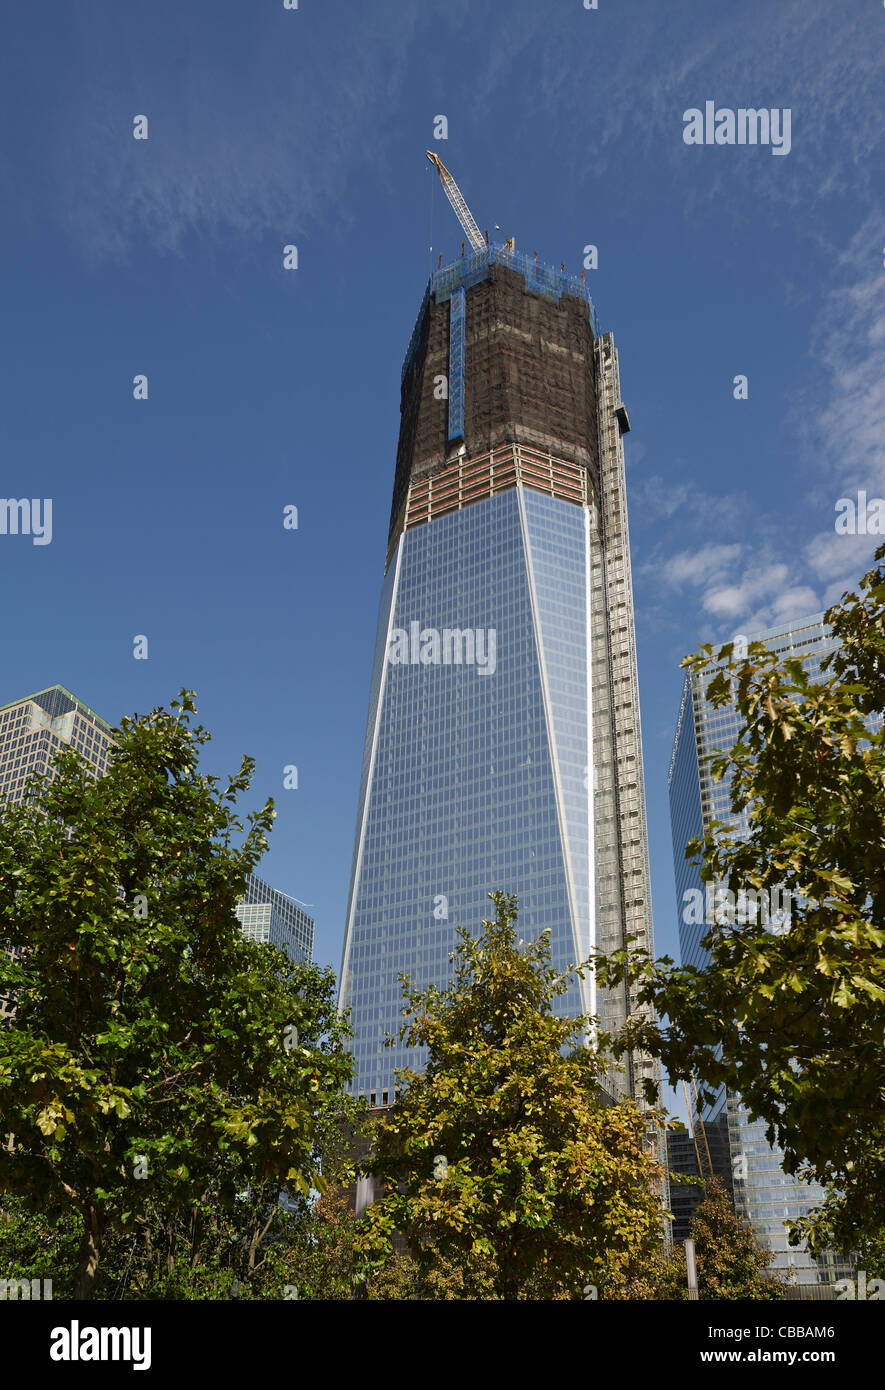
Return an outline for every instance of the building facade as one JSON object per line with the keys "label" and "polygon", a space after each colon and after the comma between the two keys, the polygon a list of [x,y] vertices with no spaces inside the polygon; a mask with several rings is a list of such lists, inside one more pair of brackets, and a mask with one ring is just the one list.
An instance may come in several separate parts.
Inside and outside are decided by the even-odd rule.
{"label": "building facade", "polygon": [[[399,1034],[402,972],[417,986],[447,983],[459,924],[477,935],[495,889],[518,895],[520,934],[528,940],[549,929],[554,963],[561,971],[598,948],[616,949],[629,933],[653,950],[643,773],[622,435],[630,428],[620,394],[617,352],[610,334],[600,335],[585,283],[502,247],[490,246],[434,273],[427,288],[403,367],[400,430],[359,797],[339,1001],[352,1010],[357,1088],[378,1108],[394,1101],[394,1068],[420,1068],[422,1056],[384,1038]],[[619,1026],[631,1005],[625,989],[602,994],[590,976],[561,999],[562,1012],[598,1014],[605,1029]],[[635,1094],[656,1069],[648,1057],[636,1055],[610,1080],[613,1093]]]}
{"label": "building facade", "polygon": [[[106,772],[114,743],[110,725],[63,686],[57,685],[0,707],[0,806],[18,804],[25,799],[29,778],[36,777],[44,783],[53,777],[53,759],[60,748],[67,745],[79,752],[91,765],[97,778]],[[299,904],[252,874],[237,911],[245,935],[254,940],[269,941],[287,951],[293,961],[311,959],[315,924]],[[11,1001],[0,999],[0,1018],[11,1013]]]}
{"label": "building facade", "polygon": [[293,962],[309,961],[312,956],[314,936],[314,921],[294,899],[271,887],[253,873],[248,878],[246,892],[237,905],[236,914],[241,924],[244,937],[255,942],[270,943],[285,951]]}
{"label": "building facade", "polygon": [[[5,807],[21,804],[28,796],[28,783],[35,787],[53,779],[53,758],[62,746],[71,746],[92,766],[96,777],[103,775],[106,769],[112,743],[110,726],[86,705],[62,686],[56,685],[0,707],[0,815]],[[9,996],[0,996],[0,1022],[14,1013],[14,1000]]]}
{"label": "building facade", "polygon": [[93,768],[97,777],[105,773],[112,741],[110,726],[85,704],[59,684],[0,707],[0,806],[22,803],[29,777],[38,776],[45,781],[51,779],[53,758],[61,747],[67,745],[79,752]]}
{"label": "building facade", "polygon": [[[707,761],[714,749],[727,750],[736,742],[744,725],[734,705],[714,707],[704,699],[711,676],[691,674],[685,680],[669,773],[670,810],[682,964],[702,968],[710,956],[701,943],[711,924],[708,893],[697,866],[684,858],[688,840],[705,833],[714,819],[732,825],[738,835],[750,833],[746,812],[737,817],[730,808],[730,777],[714,782]],[[850,1269],[830,1255],[813,1260],[805,1248],[789,1248],[784,1221],[802,1217],[824,1200],[822,1188],[798,1180],[783,1171],[782,1154],[765,1140],[765,1122],[751,1120],[739,1096],[721,1089],[711,1105],[701,1108],[698,1143],[706,1141],[714,1169],[732,1192],[736,1213],[752,1227],[758,1239],[772,1250],[774,1267],[783,1272],[792,1271],[797,1284],[831,1283]],[[798,657],[812,676],[822,677],[821,662],[838,645],[819,614],[745,636],[746,643],[761,642],[779,654]],[[785,924],[790,906],[772,897],[767,913],[774,931]],[[699,900],[704,902],[703,916],[696,910]]]}
{"label": "building facade", "polygon": [[[691,1220],[703,1195],[703,1190],[698,1183],[682,1183],[671,1180],[669,1186],[670,1210],[673,1216],[671,1238],[674,1244],[680,1244],[690,1237]],[[668,1130],[666,1138],[667,1150],[667,1166],[670,1173],[698,1179],[702,1176],[694,1135],[690,1129]]]}

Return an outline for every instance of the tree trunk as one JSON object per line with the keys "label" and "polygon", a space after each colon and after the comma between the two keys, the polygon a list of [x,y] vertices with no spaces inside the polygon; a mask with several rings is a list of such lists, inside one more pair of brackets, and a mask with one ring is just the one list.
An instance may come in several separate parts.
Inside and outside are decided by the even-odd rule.
{"label": "tree trunk", "polygon": [[96,1205],[90,1203],[83,1211],[84,1228],[80,1244],[73,1296],[75,1300],[93,1299],[95,1280],[99,1264],[104,1227],[104,1222],[102,1214]]}
{"label": "tree trunk", "polygon": [[517,1260],[517,1248],[512,1246],[499,1266],[501,1271],[499,1286],[502,1299],[507,1300],[517,1300],[521,1291],[522,1279],[518,1271],[519,1267]]}

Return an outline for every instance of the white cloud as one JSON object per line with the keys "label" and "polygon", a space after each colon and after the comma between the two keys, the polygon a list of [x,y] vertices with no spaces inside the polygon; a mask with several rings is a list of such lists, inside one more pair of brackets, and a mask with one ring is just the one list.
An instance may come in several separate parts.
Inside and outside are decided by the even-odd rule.
{"label": "white cloud", "polygon": [[703,597],[703,608],[715,616],[733,618],[739,618],[746,613],[750,605],[764,595],[782,590],[789,572],[785,564],[777,563],[760,570],[748,568],[739,582],[715,588],[706,592]]}
{"label": "white cloud", "polygon": [[858,594],[859,588],[859,581],[862,571],[833,582],[826,587],[823,597],[822,607],[827,608],[839,602],[844,593],[851,593]]}
{"label": "white cloud", "polygon": [[799,585],[780,592],[745,615],[741,627],[745,634],[750,635],[759,631],[778,626],[791,620],[809,617],[818,613],[827,606],[820,599],[816,591],[808,586]]}
{"label": "white cloud", "polygon": [[678,588],[693,584],[701,585],[713,582],[725,575],[741,553],[741,545],[706,546],[696,549],[682,551],[665,561],[663,565],[654,567],[666,584]]}
{"label": "white cloud", "polygon": [[723,639],[737,631],[751,632],[820,611],[823,606],[816,590],[798,577],[789,563],[756,547],[752,550],[735,544],[702,547],[694,551],[682,551],[662,563],[644,565],[642,573],[657,576],[657,600],[666,588],[674,592],[695,589],[700,614],[705,614],[714,624],[713,639]]}
{"label": "white cloud", "polygon": [[881,537],[837,534],[835,530],[828,532],[821,532],[812,539],[806,547],[805,554],[809,564],[819,578],[826,581],[834,581],[842,576],[849,576],[852,583],[869,568],[873,553]]}
{"label": "white cloud", "polygon": [[785,622],[791,619],[807,616],[819,612],[822,606],[815,590],[808,586],[799,585],[788,589],[776,595],[771,602],[774,624]]}

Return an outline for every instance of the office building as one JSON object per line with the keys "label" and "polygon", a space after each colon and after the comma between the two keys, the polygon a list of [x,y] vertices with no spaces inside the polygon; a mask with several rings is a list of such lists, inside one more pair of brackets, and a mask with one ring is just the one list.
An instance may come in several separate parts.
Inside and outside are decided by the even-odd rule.
{"label": "office building", "polygon": [[[706,832],[714,819],[733,826],[738,835],[750,833],[747,814],[735,815],[730,808],[730,778],[714,782],[707,761],[714,749],[727,750],[737,741],[744,723],[733,705],[715,707],[706,701],[705,692],[712,673],[686,675],[669,772],[670,809],[682,964],[702,968],[710,956],[701,943],[708,930],[707,887],[701,880],[698,866],[684,858],[687,843]],[[712,1104],[695,1111],[698,1144],[708,1144],[713,1168],[732,1192],[736,1213],[751,1226],[760,1242],[772,1250],[774,1267],[784,1273],[792,1268],[797,1284],[832,1283],[849,1269],[832,1255],[813,1260],[805,1248],[794,1249],[788,1246],[785,1220],[801,1218],[824,1199],[822,1189],[784,1173],[781,1152],[766,1142],[764,1121],[751,1122],[740,1097],[721,1088]],[[761,642],[782,656],[797,656],[813,677],[822,677],[821,662],[838,645],[824,622],[822,613],[745,636],[746,643]],[[784,925],[790,908],[769,899],[767,915],[774,930]],[[699,893],[706,909],[701,917],[696,908]]]}
{"label": "office building", "polygon": [[[670,1235],[674,1245],[682,1244],[690,1235],[690,1224],[696,1208],[704,1195],[701,1185],[669,1181],[670,1207],[673,1219]],[[701,1177],[699,1157],[691,1129],[667,1131],[667,1167],[671,1174],[679,1174],[697,1179]]]}
{"label": "office building", "polygon": [[[358,1089],[378,1108],[394,1101],[394,1068],[421,1067],[421,1053],[384,1042],[401,1024],[401,971],[419,986],[447,983],[459,924],[478,934],[494,889],[519,896],[519,934],[528,940],[549,929],[555,967],[586,960],[592,948],[615,949],[631,934],[653,951],[643,772],[623,445],[629,423],[620,392],[618,356],[611,333],[601,334],[584,278],[546,267],[507,246],[485,245],[433,274],[424,296],[402,370],[401,419],[358,807],[339,1001],[352,1009]],[[617,1028],[629,1009],[624,988],[603,994],[588,976],[559,1001],[564,1014],[598,1013],[605,1028]],[[657,1073],[652,1059],[635,1053],[610,1081],[613,1094],[639,1094],[641,1080]]]}
{"label": "office building", "polygon": [[239,900],[236,910],[245,937],[251,941],[269,943],[285,951],[293,962],[310,961],[313,949],[314,923],[297,901],[270,886],[253,873],[249,877],[245,895]]}
{"label": "office building", "polygon": [[[113,745],[110,725],[63,686],[56,685],[0,707],[0,806],[20,804],[25,798],[29,778],[36,777],[45,783],[53,778],[53,759],[58,750],[66,744],[80,753],[92,766],[97,778],[106,772]],[[247,938],[272,942],[286,950],[293,960],[311,959],[314,922],[297,902],[264,883],[257,875],[252,875],[237,913]],[[0,1016],[11,1011],[11,1003],[0,1000]]]}
{"label": "office building", "polygon": [[97,777],[105,773],[112,742],[110,726],[85,704],[59,684],[0,707],[0,806],[21,803],[24,799],[26,784],[33,774],[49,781],[52,775],[52,761],[59,748],[67,744],[80,753],[92,766]]}

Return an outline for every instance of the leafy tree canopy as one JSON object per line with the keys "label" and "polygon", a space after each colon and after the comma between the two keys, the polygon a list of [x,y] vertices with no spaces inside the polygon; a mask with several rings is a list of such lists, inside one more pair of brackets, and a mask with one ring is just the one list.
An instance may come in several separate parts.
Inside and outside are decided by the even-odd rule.
{"label": "leafy tree canopy", "polygon": [[425,1071],[397,1073],[404,1093],[379,1122],[373,1150],[364,1165],[385,1188],[360,1221],[359,1247],[369,1259],[388,1253],[395,1232],[405,1239],[422,1281],[442,1259],[461,1277],[449,1279],[439,1296],[478,1298],[580,1298],[586,1284],[602,1289],[617,1286],[630,1259],[658,1245],[661,1227],[660,1168],[655,1151],[655,1117],[629,1102],[608,1103],[601,1093],[607,1058],[586,1044],[592,1020],[556,1016],[554,1004],[568,989],[572,972],[561,975],[552,966],[548,933],[526,945],[516,935],[516,898],[496,892],[494,920],[484,922],[478,940],[460,928],[452,984],[417,990],[403,981],[405,1022],[400,1036],[410,1045],[428,1049]]}
{"label": "leafy tree canopy", "polygon": [[342,1021],[328,1009],[329,980],[291,964],[282,952],[244,941],[234,905],[265,850],[274,812],[270,801],[243,825],[235,810],[236,798],[248,789],[254,764],[247,758],[228,781],[198,771],[198,751],[210,735],[193,723],[193,694],[184,690],[170,708],[122,720],[107,774],[99,780],[72,749],[56,755],[56,780],[0,817],[0,938],[16,959],[0,954],[0,993],[14,994],[15,1015],[0,1031],[0,1114],[13,1142],[0,1148],[0,1189],[53,1217],[75,1212],[82,1232],[74,1297],[90,1297],[107,1234],[133,1230],[155,1210],[182,1217],[214,1191],[224,1205],[271,1181],[303,1194],[321,1180],[314,1163],[315,1118],[352,1074]]}
{"label": "leafy tree canopy", "polygon": [[702,859],[702,877],[735,893],[784,889],[791,895],[788,923],[718,921],[704,938],[710,961],[697,969],[623,950],[599,961],[601,983],[632,979],[638,1002],[652,1006],[666,1026],[634,1018],[616,1046],[645,1046],[662,1059],[674,1080],[695,1072],[710,1093],[723,1084],[741,1095],[751,1115],[768,1121],[768,1138],[784,1150],[786,1171],[813,1177],[830,1191],[825,1206],[794,1229],[793,1240],[806,1236],[815,1252],[830,1244],[880,1262],[885,1240],[885,743],[877,712],[885,711],[885,545],[875,553],[879,564],[862,579],[861,595],[847,594],[825,616],[841,646],[827,661],[823,679],[812,678],[799,659],[781,656],[756,642],[740,660],[729,643],[716,652],[708,645],[682,664],[710,678],[706,698],[717,708],[734,702],[745,726],[734,748],[717,753],[710,766],[714,780],[729,779],[732,810],[749,818],[746,837],[720,821],[687,847],[687,856]]}

